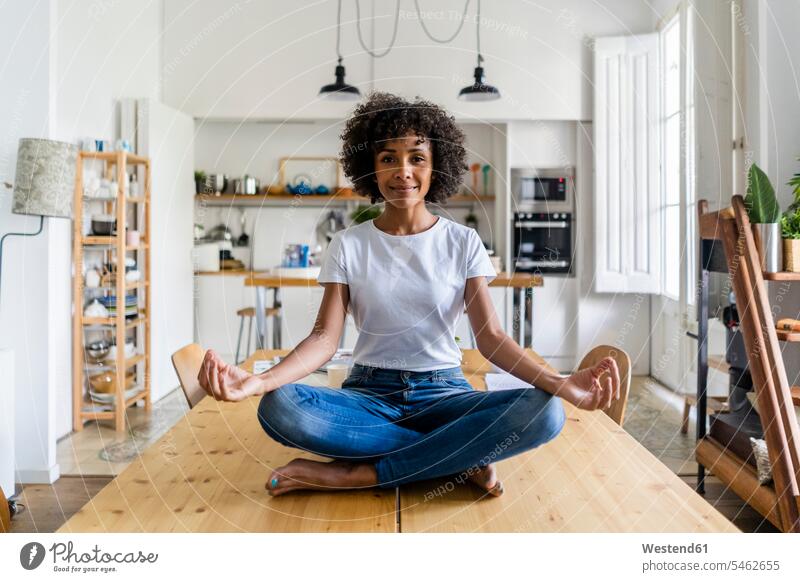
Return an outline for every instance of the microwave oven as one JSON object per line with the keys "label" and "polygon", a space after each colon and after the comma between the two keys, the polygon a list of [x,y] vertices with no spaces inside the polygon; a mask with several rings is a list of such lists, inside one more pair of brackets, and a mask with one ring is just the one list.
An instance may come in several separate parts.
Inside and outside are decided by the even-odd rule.
{"label": "microwave oven", "polygon": [[514,211],[539,212],[569,212],[573,211],[574,191],[574,168],[565,168],[544,169],[528,168],[511,168],[511,193],[515,206]]}

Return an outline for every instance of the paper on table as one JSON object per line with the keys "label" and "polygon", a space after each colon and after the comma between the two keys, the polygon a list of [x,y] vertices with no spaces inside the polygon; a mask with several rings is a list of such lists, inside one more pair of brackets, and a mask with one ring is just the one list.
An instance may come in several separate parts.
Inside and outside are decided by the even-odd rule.
{"label": "paper on table", "polygon": [[277,363],[273,360],[256,360],[253,364],[253,374],[260,374],[264,372],[272,367]]}
{"label": "paper on table", "polygon": [[533,385],[529,384],[510,374],[506,373],[487,373],[485,377],[486,386],[488,391],[493,391],[526,388],[535,388]]}

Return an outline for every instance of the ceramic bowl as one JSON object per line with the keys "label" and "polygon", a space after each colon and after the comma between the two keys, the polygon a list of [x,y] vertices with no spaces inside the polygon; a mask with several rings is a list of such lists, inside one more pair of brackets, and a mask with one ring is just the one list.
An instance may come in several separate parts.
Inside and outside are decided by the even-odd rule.
{"label": "ceramic bowl", "polygon": [[99,363],[107,357],[110,349],[110,343],[104,340],[92,342],[86,346],[86,353],[89,360],[94,363]]}
{"label": "ceramic bowl", "polygon": [[[89,383],[94,391],[100,393],[112,393],[115,389],[116,377],[116,373],[111,371],[104,372],[89,377]],[[131,372],[125,376],[125,391],[131,388],[135,380],[135,373]]]}
{"label": "ceramic bowl", "polygon": [[112,235],[115,229],[116,219],[113,215],[93,215],[91,222],[92,234],[100,236],[108,236]]}

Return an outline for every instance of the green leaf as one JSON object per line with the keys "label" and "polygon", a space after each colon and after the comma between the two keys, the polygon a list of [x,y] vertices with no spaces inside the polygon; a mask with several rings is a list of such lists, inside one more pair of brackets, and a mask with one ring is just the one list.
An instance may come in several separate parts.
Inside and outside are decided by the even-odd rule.
{"label": "green leaf", "polygon": [[777,222],[780,216],[780,211],[773,187],[770,182],[766,174],[753,162],[748,175],[748,183],[747,194],[745,198],[745,203],[751,223],[773,223]]}
{"label": "green leaf", "polygon": [[800,239],[800,211],[793,211],[791,212],[787,212],[782,216],[780,221],[781,225],[781,236],[785,239]]}

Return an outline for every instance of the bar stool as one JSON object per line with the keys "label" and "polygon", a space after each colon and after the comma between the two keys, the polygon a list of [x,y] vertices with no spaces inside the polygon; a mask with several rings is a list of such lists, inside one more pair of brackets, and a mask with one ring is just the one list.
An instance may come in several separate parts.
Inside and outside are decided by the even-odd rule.
{"label": "bar stool", "polygon": [[[249,318],[248,327],[247,342],[245,347],[246,351],[245,359],[250,353],[253,319],[256,314],[255,307],[246,307],[237,311],[237,314],[240,318],[240,322],[235,359],[236,366],[243,360],[240,360],[241,344],[244,326],[244,322],[245,318]],[[278,307],[269,307],[264,309],[267,320],[280,316],[281,309]],[[275,325],[274,319],[272,324]]]}

